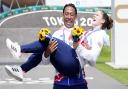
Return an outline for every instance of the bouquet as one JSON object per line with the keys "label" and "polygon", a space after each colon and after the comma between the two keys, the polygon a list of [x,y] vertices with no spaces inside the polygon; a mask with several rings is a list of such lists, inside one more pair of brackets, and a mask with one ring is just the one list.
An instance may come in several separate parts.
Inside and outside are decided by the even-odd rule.
{"label": "bouquet", "polygon": [[51,32],[49,28],[40,28],[42,29],[38,32],[38,36],[41,41],[44,41],[48,35],[50,35]]}
{"label": "bouquet", "polygon": [[81,27],[75,25],[72,29],[72,34],[73,42],[78,42],[79,41],[82,34],[84,33],[84,29]]}

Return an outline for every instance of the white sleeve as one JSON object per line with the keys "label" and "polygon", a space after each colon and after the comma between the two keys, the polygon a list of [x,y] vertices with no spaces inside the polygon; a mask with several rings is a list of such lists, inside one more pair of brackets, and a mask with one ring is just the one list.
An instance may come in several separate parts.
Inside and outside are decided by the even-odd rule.
{"label": "white sleeve", "polygon": [[60,39],[60,34],[64,33],[63,32],[64,26],[62,26],[62,27],[53,33],[52,37],[54,37]]}
{"label": "white sleeve", "polygon": [[52,36],[52,37],[56,37],[56,39],[58,35],[58,31],[55,31]]}
{"label": "white sleeve", "polygon": [[77,48],[76,51],[81,58],[82,58],[90,64],[88,65],[95,66],[98,55],[99,57],[100,50],[99,46],[95,44],[90,50],[87,49],[80,44]]}
{"label": "white sleeve", "polygon": [[50,56],[46,58],[44,55],[44,53],[43,51],[42,58],[42,64],[46,65],[49,64],[50,64]]}
{"label": "white sleeve", "polygon": [[110,44],[109,35],[105,33],[103,37],[104,46],[110,46]]}

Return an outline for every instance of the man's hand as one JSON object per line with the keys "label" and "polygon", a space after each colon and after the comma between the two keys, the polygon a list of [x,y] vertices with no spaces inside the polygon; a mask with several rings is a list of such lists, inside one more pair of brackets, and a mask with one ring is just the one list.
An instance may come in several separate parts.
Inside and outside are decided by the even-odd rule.
{"label": "man's hand", "polygon": [[52,40],[49,44],[44,54],[44,55],[47,59],[48,55],[49,57],[51,53],[52,54],[57,48],[58,43],[57,42],[56,40]]}

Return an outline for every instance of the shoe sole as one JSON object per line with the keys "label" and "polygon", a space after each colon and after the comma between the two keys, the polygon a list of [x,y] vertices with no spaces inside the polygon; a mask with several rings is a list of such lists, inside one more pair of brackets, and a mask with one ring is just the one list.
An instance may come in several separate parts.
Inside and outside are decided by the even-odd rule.
{"label": "shoe sole", "polygon": [[23,81],[24,80],[16,76],[12,73],[9,71],[7,67],[5,67],[5,69],[8,75],[14,78],[19,81]]}
{"label": "shoe sole", "polygon": [[16,56],[15,54],[10,47],[9,43],[10,44],[14,44],[13,43],[8,37],[6,40],[6,45],[10,52],[14,58],[19,59],[20,56]]}
{"label": "shoe sole", "polygon": [[12,50],[13,49],[11,49],[9,44],[10,44],[14,43],[8,38],[6,40],[6,45],[13,57],[16,58]]}

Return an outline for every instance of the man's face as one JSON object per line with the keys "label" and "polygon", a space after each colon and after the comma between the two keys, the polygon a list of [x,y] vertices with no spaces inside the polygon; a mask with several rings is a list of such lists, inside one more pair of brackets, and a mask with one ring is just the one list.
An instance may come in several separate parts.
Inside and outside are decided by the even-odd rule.
{"label": "man's face", "polygon": [[75,13],[75,9],[73,7],[69,6],[68,5],[65,9],[63,14],[64,24],[67,28],[72,28],[74,26],[75,20],[77,16]]}

